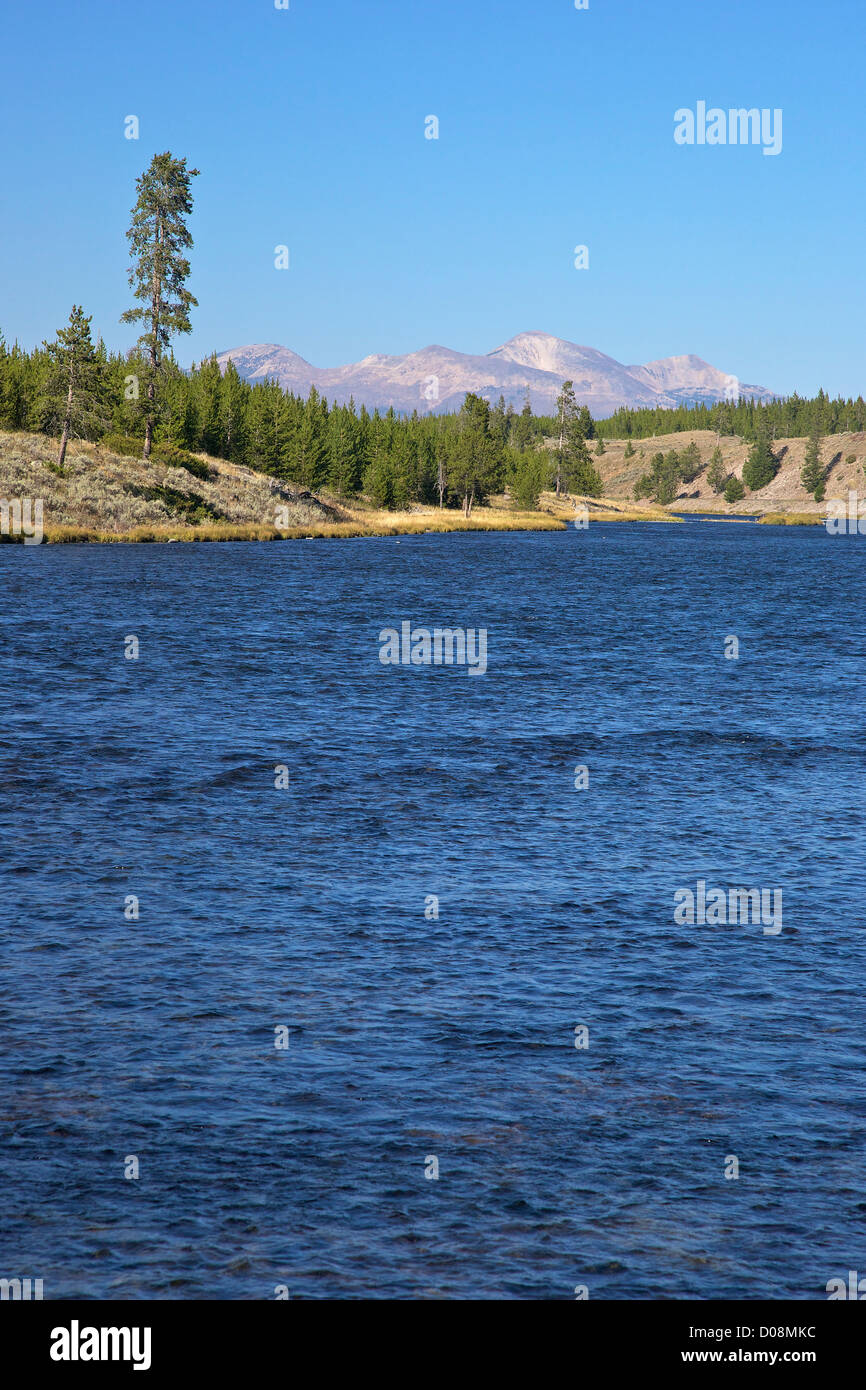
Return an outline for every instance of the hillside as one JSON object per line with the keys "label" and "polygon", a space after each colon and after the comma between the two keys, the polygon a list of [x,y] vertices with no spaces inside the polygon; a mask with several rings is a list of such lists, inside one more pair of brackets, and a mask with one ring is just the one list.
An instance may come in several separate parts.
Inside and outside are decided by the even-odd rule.
{"label": "hillside", "polygon": [[43,498],[45,531],[66,527],[103,533],[110,538],[148,530],[177,532],[179,527],[218,525],[273,527],[277,505],[288,509],[280,517],[290,526],[307,526],[337,518],[334,509],[269,477],[222,460],[200,456],[208,464],[209,479],[201,479],[185,469],[116,454],[102,445],[78,442],[71,446],[61,475],[56,469],[57,441],[41,435],[0,431],[0,498]]}
{"label": "hillside", "polygon": [[[101,445],[78,442],[70,446],[62,473],[56,470],[57,443],[53,439],[29,433],[0,431],[0,499],[42,499],[45,540],[54,541],[274,540],[307,537],[351,537],[437,531],[539,529],[561,529],[575,510],[571,502],[530,512],[514,511],[504,497],[474,510],[468,522],[458,510],[416,505],[406,512],[381,512],[361,498],[346,502],[323,494],[317,496],[249,468],[204,455],[195,456],[208,467],[209,478],[201,479],[184,469],[115,453]],[[632,510],[615,504],[614,514],[626,518]]]}
{"label": "hillside", "polygon": [[[822,458],[827,469],[825,502],[818,504],[799,482],[807,442],[805,438],[779,439],[773,445],[777,457],[782,456],[781,468],[771,483],[759,492],[747,494],[741,502],[729,505],[706,483],[706,471],[717,442],[717,435],[710,431],[685,431],[634,441],[635,456],[625,459],[625,441],[605,441],[605,454],[597,457],[591,444],[592,462],[602,476],[605,495],[612,498],[633,499],[635,482],[648,471],[651,458],[657,452],[681,451],[693,440],[698,446],[704,467],[700,475],[691,484],[682,484],[672,510],[683,512],[690,510],[749,515],[773,511],[824,514],[827,501],[836,498],[845,499],[850,487],[863,495],[866,490],[866,432],[837,434],[825,437],[822,446]],[[726,468],[740,476],[751,445],[737,437],[722,437],[718,441]],[[845,461],[852,454],[856,462],[850,464]]]}

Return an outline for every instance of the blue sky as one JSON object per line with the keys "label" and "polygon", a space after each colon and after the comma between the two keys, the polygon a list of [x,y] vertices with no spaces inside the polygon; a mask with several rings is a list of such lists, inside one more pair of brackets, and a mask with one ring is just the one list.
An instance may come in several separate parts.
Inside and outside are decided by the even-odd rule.
{"label": "blue sky", "polygon": [[[287,12],[268,0],[152,0],[147,4],[42,2],[5,8],[0,72],[3,148],[0,330],[29,346],[52,335],[79,301],[112,348],[130,345],[135,331],[117,322],[129,302],[126,238],[135,177],[165,148],[196,165],[192,290],[199,300],[192,336],[175,342],[180,362],[251,341],[283,343],[317,365],[339,365],[375,352],[402,353],[433,343],[485,353],[523,329],[540,329],[602,350],[628,363],[692,351],[746,381],[789,391],[857,394],[866,390],[864,116],[862,78],[866,16],[864,0],[725,0],[589,0],[588,11],[561,0],[293,0]],[[783,149],[775,158],[752,146],[677,146],[673,112],[701,101],[711,106],[783,109]],[[290,270],[273,268],[277,244],[290,247]],[[575,270],[573,247],[589,246],[589,270]],[[140,119],[139,140],[124,139],[124,117]],[[427,115],[440,119],[439,140],[423,138]]]}

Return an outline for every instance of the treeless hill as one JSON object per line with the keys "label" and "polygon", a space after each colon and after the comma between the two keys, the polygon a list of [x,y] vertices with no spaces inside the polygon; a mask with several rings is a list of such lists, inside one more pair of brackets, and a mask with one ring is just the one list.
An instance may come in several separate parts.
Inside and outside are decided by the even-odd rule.
{"label": "treeless hill", "polygon": [[602,477],[605,496],[632,501],[635,485],[643,474],[649,471],[651,459],[656,452],[683,451],[692,440],[698,445],[703,465],[702,472],[692,483],[681,485],[672,509],[678,511],[709,511],[746,515],[773,511],[824,514],[827,499],[847,499],[849,488],[866,497],[866,432],[840,434],[824,437],[821,456],[825,469],[826,495],[824,503],[817,503],[799,482],[808,439],[800,438],[775,440],[773,448],[782,465],[773,481],[758,492],[748,492],[740,503],[729,504],[706,483],[706,473],[713,452],[718,442],[726,469],[740,477],[750,448],[750,443],[734,436],[717,437],[714,432],[696,430],[657,436],[633,441],[634,457],[625,458],[626,441],[605,440],[605,454],[595,456],[595,443],[589,442],[592,461]]}

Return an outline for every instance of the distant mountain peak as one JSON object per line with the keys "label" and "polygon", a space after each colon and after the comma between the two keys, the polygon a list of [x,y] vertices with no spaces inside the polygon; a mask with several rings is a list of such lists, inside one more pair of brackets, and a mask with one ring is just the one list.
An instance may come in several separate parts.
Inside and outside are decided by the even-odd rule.
{"label": "distant mountain peak", "polygon": [[286,389],[306,397],[312,385],[329,400],[344,404],[353,396],[356,405],[376,409],[426,413],[457,409],[468,390],[495,400],[500,394],[518,410],[528,389],[535,412],[552,414],[564,380],[573,380],[579,401],[587,405],[595,418],[603,418],[621,407],[673,408],[682,404],[727,399],[735,392],[766,400],[775,394],[767,388],[741,384],[736,376],[722,371],[691,353],[629,367],[596,349],[576,344],[536,329],[520,333],[485,355],[465,354],[437,343],[404,355],[373,354],[356,363],[334,368],[316,368],[295,352],[278,344],[254,344],[227,350],[217,355],[222,368],[230,359],[241,375],[252,382],[273,378]]}

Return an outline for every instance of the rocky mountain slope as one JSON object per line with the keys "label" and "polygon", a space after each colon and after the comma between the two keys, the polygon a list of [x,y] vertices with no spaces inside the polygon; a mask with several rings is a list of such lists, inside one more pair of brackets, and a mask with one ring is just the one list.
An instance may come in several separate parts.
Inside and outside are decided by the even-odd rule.
{"label": "rocky mountain slope", "polygon": [[286,389],[306,397],[312,384],[330,400],[386,410],[390,405],[399,412],[445,412],[459,408],[468,390],[495,400],[500,394],[520,411],[528,388],[534,412],[552,414],[563,380],[572,379],[579,401],[586,404],[595,418],[606,418],[621,406],[671,408],[687,402],[711,402],[740,395],[768,400],[774,393],[765,387],[744,383],[695,356],[678,356],[629,367],[597,350],[534,331],[521,333],[487,355],[464,354],[437,344],[403,356],[371,355],[359,362],[335,368],[317,368],[289,349],[275,344],[257,344],[234,348],[217,355],[223,367],[230,358],[241,375],[254,382],[273,377]]}

